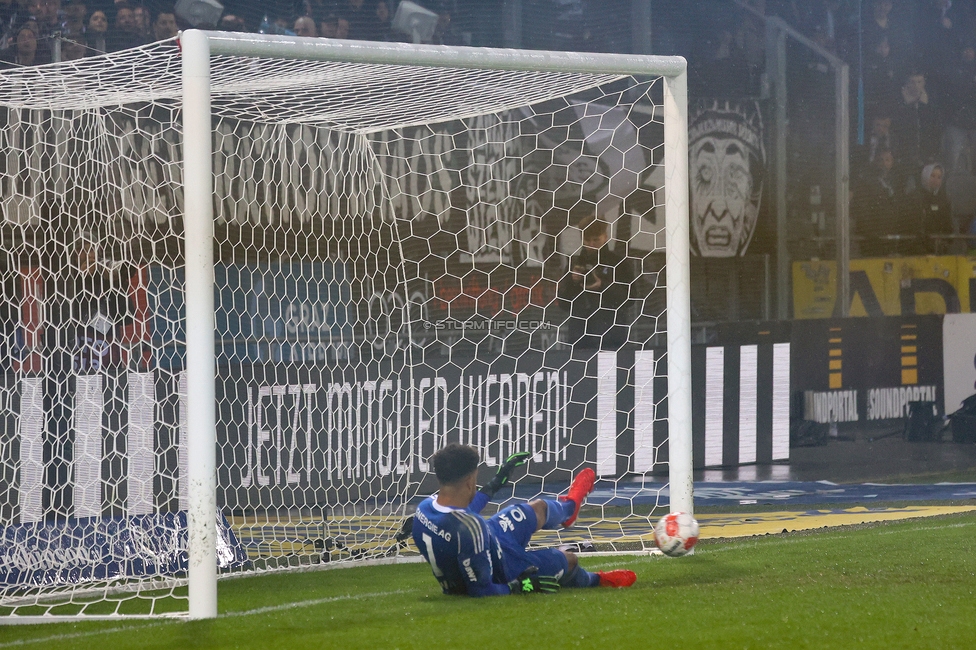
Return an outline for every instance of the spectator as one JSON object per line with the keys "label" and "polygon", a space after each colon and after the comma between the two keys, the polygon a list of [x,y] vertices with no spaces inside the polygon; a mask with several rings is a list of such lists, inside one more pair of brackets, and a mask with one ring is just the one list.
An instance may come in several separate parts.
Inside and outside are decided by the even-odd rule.
{"label": "spectator", "polygon": [[942,125],[939,110],[927,91],[925,74],[914,72],[909,75],[901,89],[901,101],[894,115],[893,130],[896,142],[903,148],[901,163],[902,173],[914,179],[922,166],[934,160],[941,144],[942,136]]}
{"label": "spectator", "polygon": [[[62,318],[64,334],[68,334],[67,345],[72,348],[74,371],[84,374],[104,368],[108,363],[117,363],[122,358],[114,337],[119,326],[131,323],[133,310],[130,298],[127,294],[127,280],[132,274],[132,268],[125,264],[115,265],[109,260],[101,259],[104,254],[87,233],[82,233],[76,244],[72,263],[66,271],[71,275],[64,281],[60,293],[70,301],[68,318]],[[108,345],[92,345],[101,342]]]}
{"label": "spectator", "polygon": [[375,35],[375,29],[376,23],[374,9],[367,4],[366,0],[345,0],[340,4],[339,15],[348,22],[348,38],[355,40],[372,40]]}
{"label": "spectator", "polygon": [[[969,174],[972,170],[974,153],[976,144],[976,48],[969,43],[962,48],[959,59],[949,73],[946,97],[946,123],[945,134],[947,173],[953,175]],[[962,164],[964,158],[967,164]]]}
{"label": "spectator", "polygon": [[291,28],[293,22],[286,16],[282,15],[275,18],[272,27],[272,33],[284,35],[295,35]]}
{"label": "spectator", "polygon": [[871,3],[871,17],[864,21],[862,30],[864,43],[870,47],[878,42],[883,38],[890,38],[892,32],[892,28],[890,14],[893,8],[893,0],[873,0]]}
{"label": "spectator", "polygon": [[61,61],[67,61],[78,60],[88,55],[89,51],[85,34],[85,19],[87,15],[87,6],[82,0],[71,0],[64,9],[64,19],[62,28]]}
{"label": "spectator", "polygon": [[60,0],[30,0],[27,4],[29,14],[36,24],[35,32],[37,43],[36,53],[34,59],[34,64],[42,64],[49,63],[54,60],[52,48],[54,40],[51,36],[54,32],[60,30],[60,21],[61,7]]}
{"label": "spectator", "polygon": [[349,22],[346,18],[339,17],[335,22],[335,38],[340,39],[351,39],[350,32],[351,27]]}
{"label": "spectator", "polygon": [[909,205],[913,212],[909,214],[908,226],[923,237],[916,252],[923,254],[935,254],[945,252],[948,242],[944,240],[929,239],[928,235],[939,235],[952,234],[954,230],[951,214],[951,205],[946,193],[943,181],[944,171],[941,165],[934,162],[925,166],[921,173],[921,183],[911,197]]}
{"label": "spectator", "polygon": [[32,15],[38,26],[39,34],[48,34],[54,31],[59,25],[59,19],[61,11],[61,7],[60,0],[31,0],[28,4],[28,11]]}
{"label": "spectator", "polygon": [[336,11],[336,0],[302,0],[300,3],[300,13],[310,16],[318,22],[327,14]]}
{"label": "spectator", "polygon": [[872,130],[868,142],[870,150],[868,160],[872,164],[880,151],[885,150],[893,152],[895,148],[892,146],[891,127],[892,119],[888,113],[882,112],[872,120]]}
{"label": "spectator", "polygon": [[912,43],[907,31],[897,27],[891,16],[894,4],[892,0],[874,0],[871,4],[871,16],[864,19],[862,39],[864,52],[875,52],[882,40],[887,41],[892,57],[892,61],[897,73],[895,77],[901,79],[901,74],[908,67],[912,49]]}
{"label": "spectator", "polygon": [[133,11],[134,31],[138,36],[142,43],[147,43],[152,41],[152,33],[151,16],[149,11],[144,5],[138,4],[133,7]]}
{"label": "spectator", "polygon": [[139,26],[134,9],[128,5],[120,5],[117,9],[115,24],[115,29],[138,38],[139,34]]}
{"label": "spectator", "polygon": [[319,22],[318,31],[320,36],[326,38],[336,38],[337,24],[338,17],[334,14],[329,14]]}
{"label": "spectator", "polygon": [[117,9],[114,28],[106,34],[106,43],[107,51],[114,52],[139,46],[143,44],[138,34],[138,30],[133,9],[126,4],[120,4]]}
{"label": "spectator", "polygon": [[6,58],[12,55],[13,50],[11,49],[15,43],[16,30],[26,17],[25,8],[19,0],[0,0],[0,35],[0,56]]}
{"label": "spectator", "polygon": [[860,244],[861,254],[867,256],[878,256],[892,252],[882,238],[887,235],[901,234],[905,232],[904,222],[905,206],[904,196],[899,189],[903,185],[898,181],[894,156],[890,150],[882,150],[876,155],[871,172],[865,179],[860,188],[854,192],[852,207],[855,234],[859,235],[863,240]]}
{"label": "spectator", "polygon": [[64,10],[64,30],[66,34],[73,34],[79,37],[83,37],[85,30],[85,19],[87,15],[87,7],[85,3],[78,0],[72,0]]}
{"label": "spectator", "polygon": [[624,257],[609,248],[608,223],[591,214],[580,221],[579,227],[582,231],[583,244],[582,251],[571,259],[569,273],[559,282],[558,295],[560,305],[569,311],[570,316],[567,327],[567,341],[582,347],[617,349],[628,340],[629,315],[624,307],[628,302],[633,274]]}
{"label": "spectator", "polygon": [[10,67],[18,67],[35,65],[37,63],[36,58],[38,44],[36,23],[30,22],[25,22],[18,26],[14,31],[13,41],[14,41],[12,57],[7,65]]}
{"label": "spectator", "polygon": [[296,36],[303,37],[317,37],[318,35],[315,22],[311,16],[306,15],[298,18],[294,23],[293,30]]}
{"label": "spectator", "polygon": [[453,22],[453,16],[455,9],[452,2],[442,2],[438,12],[438,20],[432,40],[433,44],[447,45],[456,46],[465,44],[462,36],[456,29]]}
{"label": "spectator", "polygon": [[220,30],[231,32],[246,32],[246,24],[244,18],[235,14],[226,14],[220,19],[219,26]]}
{"label": "spectator", "polygon": [[96,10],[89,16],[87,31],[86,33],[89,47],[98,53],[107,53],[106,36],[108,29],[108,21],[105,12],[100,10]]}
{"label": "spectator", "polygon": [[899,93],[898,83],[902,77],[896,57],[892,50],[887,36],[883,36],[875,45],[873,49],[865,52],[863,64],[864,108],[866,113],[871,114],[881,110],[885,110],[897,102]]}
{"label": "spectator", "polygon": [[77,60],[84,58],[88,53],[88,49],[83,39],[83,35],[78,35],[67,33],[62,40],[61,51],[61,60],[65,62]]}
{"label": "spectator", "polygon": [[344,39],[350,38],[350,24],[346,19],[334,14],[330,14],[320,23],[320,35],[327,38]]}
{"label": "spectator", "polygon": [[874,170],[874,165],[880,152],[889,152],[893,154],[895,161],[899,158],[895,149],[891,129],[892,120],[889,112],[879,109],[871,120],[871,130],[867,137],[865,144],[858,157],[857,164],[859,168],[859,177],[862,181],[871,176]]}
{"label": "spectator", "polygon": [[156,41],[161,41],[171,39],[177,36],[178,30],[175,14],[172,10],[167,9],[159,12],[153,24],[153,34]]}
{"label": "spectator", "polygon": [[375,34],[375,40],[391,42],[397,40],[392,31],[391,16],[389,4],[386,0],[380,0],[376,3],[375,12],[376,17]]}

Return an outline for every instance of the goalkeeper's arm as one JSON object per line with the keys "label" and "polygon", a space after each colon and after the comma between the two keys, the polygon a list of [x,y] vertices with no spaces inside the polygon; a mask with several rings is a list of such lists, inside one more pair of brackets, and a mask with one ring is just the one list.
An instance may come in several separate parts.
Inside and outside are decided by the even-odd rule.
{"label": "goalkeeper's arm", "polygon": [[518,452],[508,457],[505,462],[501,464],[495,475],[490,482],[479,490],[486,494],[489,498],[493,498],[496,492],[508,483],[513,470],[526,463],[531,454],[528,452]]}
{"label": "goalkeeper's arm", "polygon": [[479,597],[511,594],[510,585],[503,583],[497,583],[493,581],[493,567],[490,555],[490,549],[485,547],[484,540],[488,539],[487,525],[481,519],[481,530],[477,532],[477,537],[473,536],[470,527],[458,531],[459,541],[459,552],[457,558],[458,568],[465,581],[465,588],[469,596]]}
{"label": "goalkeeper's arm", "polygon": [[459,564],[468,580],[466,585],[468,596],[479,597],[509,594],[515,595],[540,594],[549,594],[557,592],[561,586],[554,577],[538,575],[538,567],[530,566],[515,579],[507,583],[498,584],[492,581],[491,572],[491,564],[488,550],[473,556],[459,557]]}

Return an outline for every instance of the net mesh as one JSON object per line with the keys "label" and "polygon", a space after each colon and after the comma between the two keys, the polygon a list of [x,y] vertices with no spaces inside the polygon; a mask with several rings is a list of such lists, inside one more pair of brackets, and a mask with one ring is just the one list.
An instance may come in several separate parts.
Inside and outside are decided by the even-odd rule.
{"label": "net mesh", "polygon": [[[634,549],[651,545],[650,522],[666,488],[654,473],[665,471],[662,104],[660,79],[542,72],[509,72],[220,57],[212,61],[213,86],[219,565],[223,571],[254,571],[415,554],[398,532],[419,499],[437,489],[427,460],[451,440],[475,445],[482,454],[484,483],[511,452],[529,451],[531,461],[499,500],[559,494],[582,467],[594,467],[602,478],[575,528],[539,538],[537,543]],[[173,42],[76,62],[0,73],[0,170],[6,347],[0,453],[0,613],[21,615],[161,615],[185,612],[187,468],[180,53]]]}

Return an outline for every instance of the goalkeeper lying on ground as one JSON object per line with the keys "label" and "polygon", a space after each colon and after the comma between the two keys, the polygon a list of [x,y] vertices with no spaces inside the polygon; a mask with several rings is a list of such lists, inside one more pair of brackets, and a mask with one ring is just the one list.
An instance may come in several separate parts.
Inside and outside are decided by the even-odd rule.
{"label": "goalkeeper lying on ground", "polygon": [[557,591],[560,587],[628,587],[636,581],[636,574],[626,570],[591,573],[580,567],[575,554],[555,549],[525,550],[532,535],[540,529],[566,528],[574,523],[584,499],[594,486],[595,474],[592,469],[585,469],[576,476],[566,496],[508,506],[486,521],[479,513],[496,491],[506,484],[512,470],[526,461],[528,453],[515,454],[502,464],[493,480],[479,491],[476,484],[479,453],[472,447],[452,443],[435,453],[431,461],[441,489],[419,505],[413,520],[413,539],[420,552],[428,561],[445,594],[464,594],[479,596]]}

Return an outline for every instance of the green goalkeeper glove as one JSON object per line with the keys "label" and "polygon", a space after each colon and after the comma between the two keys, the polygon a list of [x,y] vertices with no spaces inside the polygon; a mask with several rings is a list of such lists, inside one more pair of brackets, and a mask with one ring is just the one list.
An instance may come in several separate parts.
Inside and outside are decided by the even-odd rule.
{"label": "green goalkeeper glove", "polygon": [[508,583],[512,594],[526,594],[535,593],[550,594],[558,592],[560,588],[558,581],[554,577],[548,576],[542,576],[538,574],[538,568],[534,566],[530,566],[524,571],[514,580]]}
{"label": "green goalkeeper glove", "polygon": [[507,460],[500,466],[495,475],[488,484],[480,489],[492,499],[496,492],[508,483],[512,471],[516,468],[526,463],[530,455],[530,452],[519,452],[509,456]]}

